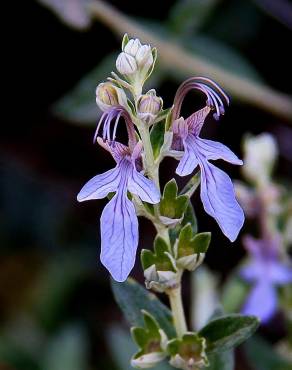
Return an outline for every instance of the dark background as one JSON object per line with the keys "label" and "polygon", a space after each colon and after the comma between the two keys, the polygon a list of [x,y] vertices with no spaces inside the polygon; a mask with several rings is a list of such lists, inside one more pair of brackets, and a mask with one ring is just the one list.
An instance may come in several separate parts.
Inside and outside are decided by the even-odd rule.
{"label": "dark background", "polygon": [[[76,195],[84,183],[95,174],[105,171],[114,163],[104,151],[91,143],[94,127],[73,124],[52,114],[51,107],[107,54],[119,49],[120,41],[105,27],[97,22],[86,32],[78,32],[61,23],[51,12],[34,1],[22,1],[10,10],[11,26],[7,31],[12,36],[10,56],[15,67],[10,101],[13,106],[2,125],[0,144],[0,184],[1,188],[0,231],[1,252],[0,269],[0,322],[2,327],[0,341],[0,369],[38,369],[31,344],[26,352],[16,340],[33,342],[37,333],[45,338],[42,343],[48,343],[66,324],[77,323],[83,328],[89,348],[87,362],[91,369],[115,367],[105,341],[106,328],[122,318],[110,291],[108,274],[99,261],[99,218],[105,200],[77,204]],[[264,13],[251,1],[222,0],[218,4],[215,14],[203,28],[203,32],[214,36],[240,51],[254,66],[269,85],[282,92],[291,93],[291,84],[288,80],[291,73],[291,30]],[[219,124],[209,121],[202,135],[223,142],[242,157],[241,141],[245,133],[273,132],[280,145],[280,157],[276,172],[276,178],[287,181],[291,174],[292,134],[289,123],[268,113],[233,100],[231,106]],[[222,236],[215,222],[203,213],[199,198],[195,195],[194,200],[200,231],[211,230],[214,237],[205,262],[224,279],[244,255],[240,239],[233,245]],[[174,1],[149,1],[145,3],[129,1],[111,1],[117,8],[131,16],[164,21]],[[165,106],[170,106],[178,84],[168,77],[158,88],[158,93],[164,97]],[[141,246],[150,247],[154,231],[148,222],[141,220]],[[171,177],[170,168],[174,170],[175,162],[167,161],[162,167],[162,178],[164,182]],[[191,94],[185,105],[186,113],[190,113],[196,98],[199,106],[202,98]],[[235,178],[241,177],[238,169],[219,163]],[[138,260],[132,275],[142,282],[141,269]],[[188,284],[186,284],[184,300],[188,301]],[[243,234],[248,230],[248,221]]]}

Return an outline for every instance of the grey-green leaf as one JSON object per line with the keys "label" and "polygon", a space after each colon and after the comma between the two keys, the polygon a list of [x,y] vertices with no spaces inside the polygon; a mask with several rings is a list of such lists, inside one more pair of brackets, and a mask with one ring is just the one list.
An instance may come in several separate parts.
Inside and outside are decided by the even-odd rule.
{"label": "grey-green leaf", "polygon": [[215,7],[219,0],[177,0],[175,4],[171,9],[169,16],[168,25],[171,31],[172,31],[176,34],[184,35],[196,30],[205,23],[205,22],[211,15]]}
{"label": "grey-green leaf", "polygon": [[106,80],[115,64],[116,53],[109,55],[102,60],[99,65],[80,80],[72,90],[58,101],[53,107],[53,112],[63,119],[79,125],[92,125],[97,122],[100,113],[95,101],[95,90],[97,85],[102,81]]}
{"label": "grey-green leaf", "polygon": [[229,351],[222,352],[210,355],[208,355],[209,365],[206,369],[207,370],[234,370],[234,355],[233,350],[229,350]]}
{"label": "grey-green leaf", "polygon": [[143,309],[149,312],[156,319],[160,326],[170,338],[174,337],[175,333],[172,321],[172,316],[170,311],[164,304],[160,302],[154,294],[149,292],[134,280],[129,278],[125,283],[118,283],[112,280],[112,288],[114,295],[116,301],[120,307],[129,323],[133,326],[143,327],[143,317],[141,311]]}
{"label": "grey-green leaf", "polygon": [[200,330],[199,334],[207,339],[207,353],[216,353],[224,351],[229,350],[237,346],[250,337],[255,331],[259,325],[259,321],[256,317],[252,316],[245,316],[238,314],[232,314],[230,315],[226,315],[219,318],[211,321],[204,327]]}

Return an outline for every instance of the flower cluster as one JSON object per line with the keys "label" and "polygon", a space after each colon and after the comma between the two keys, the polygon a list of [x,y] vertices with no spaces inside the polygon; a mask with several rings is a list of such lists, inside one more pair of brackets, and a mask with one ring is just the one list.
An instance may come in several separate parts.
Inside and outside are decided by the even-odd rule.
{"label": "flower cluster", "polygon": [[[175,197],[177,203],[172,204],[174,198],[167,200],[160,194],[159,165],[165,156],[170,156],[180,161],[175,172],[180,176],[192,175],[199,167],[201,182],[201,198],[206,212],[215,219],[223,232],[231,241],[235,240],[244,222],[243,212],[235,198],[232,182],[226,173],[213,165],[210,161],[220,159],[239,165],[243,162],[224,145],[218,142],[202,139],[199,135],[206,118],[211,112],[217,121],[225,112],[225,108],[229,103],[228,97],[216,83],[207,78],[196,77],[186,80],[177,90],[172,108],[163,110],[163,101],[153,89],[143,94],[143,84],[153,70],[156,58],[156,49],[142,43],[137,39],[130,39],[125,35],[122,45],[122,51],[117,58],[116,67],[120,75],[113,72],[108,81],[100,83],[96,90],[96,102],[102,113],[93,139],[111,154],[116,163],[115,168],[94,177],[84,185],[77,197],[78,201],[100,199],[108,196],[110,200],[101,214],[101,261],[115,280],[122,282],[127,278],[135,262],[135,257],[138,244],[138,222],[137,215],[143,215],[151,220],[166,245],[162,255],[168,259],[162,270],[158,270],[157,256],[153,256],[151,265],[144,261],[145,273],[150,287],[161,289],[161,284],[169,287],[169,280],[175,281],[180,268],[193,270],[202,260],[204,253],[191,233],[187,242],[183,238],[183,231],[178,234],[176,243],[172,248],[169,244],[168,231],[182,222],[191,193]],[[206,96],[206,106],[185,119],[179,114],[186,94],[193,89],[200,91]],[[125,124],[128,136],[127,143],[123,144],[116,140],[118,125],[122,120]],[[158,138],[153,134],[160,123],[164,125],[162,136]],[[158,146],[157,156],[154,152],[154,146]],[[171,275],[165,266],[170,266]],[[165,270],[170,277],[165,279]]]}
{"label": "flower cluster", "polygon": [[[212,364],[213,353],[230,349],[252,334],[259,322],[253,317],[231,316],[213,317],[199,332],[189,330],[185,317],[181,293],[181,282],[184,271],[195,271],[203,261],[211,240],[211,232],[198,232],[196,219],[191,197],[199,186],[201,198],[206,213],[215,219],[222,231],[231,242],[235,240],[244,222],[244,214],[236,199],[232,182],[228,175],[211,162],[220,159],[239,166],[243,162],[228,148],[221,143],[201,138],[200,134],[207,117],[219,120],[229,103],[229,99],[220,86],[208,78],[192,77],[181,84],[176,93],[172,107],[167,109],[163,108],[163,102],[154,89],[143,92],[144,83],[153,70],[157,54],[155,49],[125,35],[122,44],[122,50],[116,61],[117,73],[113,72],[106,82],[99,83],[96,90],[96,102],[102,113],[97,125],[93,140],[111,154],[117,164],[114,168],[89,180],[77,195],[78,202],[108,197],[109,201],[103,210],[100,221],[101,235],[101,261],[117,282],[125,281],[133,268],[139,240],[138,225],[138,216],[146,217],[153,224],[157,233],[152,250],[147,248],[141,250],[141,263],[143,268],[146,288],[169,296],[171,311],[130,279],[123,285],[112,282],[115,297],[131,321],[133,338],[139,348],[138,352],[131,359],[132,366],[140,368],[150,368],[166,358],[172,367],[188,370],[198,370]],[[159,166],[166,156],[178,161],[175,173],[180,177],[190,176],[183,189],[179,189],[174,178],[167,182],[162,190],[159,175]],[[206,105],[186,118],[181,116],[181,108],[186,95],[190,90],[197,90],[206,97]],[[117,140],[120,125],[124,127],[127,134],[126,143]],[[244,328],[244,333],[239,334],[239,327]]]}

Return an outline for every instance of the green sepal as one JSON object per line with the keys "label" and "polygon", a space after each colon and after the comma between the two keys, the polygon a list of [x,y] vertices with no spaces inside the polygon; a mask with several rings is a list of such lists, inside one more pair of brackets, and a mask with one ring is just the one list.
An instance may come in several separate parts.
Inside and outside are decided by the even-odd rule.
{"label": "green sepal", "polygon": [[[160,328],[157,322],[151,314],[144,310],[142,310],[144,322],[144,327],[132,327],[131,332],[133,339],[138,346],[140,350],[138,353],[141,351],[144,353],[148,353],[156,351],[161,351],[160,345],[160,341],[161,337],[159,331]],[[151,346],[151,351],[150,349]]]}
{"label": "green sepal", "polygon": [[190,223],[189,223],[183,227],[180,232],[179,237],[177,249],[177,258],[183,257],[195,254],[202,253],[206,253],[210,243],[211,237],[211,233],[209,232],[200,233],[195,235],[193,233],[192,227]]}
{"label": "green sepal", "polygon": [[[188,364],[190,361],[193,365],[197,365],[199,367],[208,366],[208,359],[205,352],[206,348],[206,340],[197,333],[192,332],[188,332],[181,337],[183,338],[176,338],[169,341],[166,348],[167,352],[171,357],[170,363],[175,367],[188,368]],[[185,365],[183,364],[185,361]],[[175,366],[180,365],[182,366]]]}
{"label": "green sepal", "polygon": [[169,248],[165,240],[158,236],[154,242],[154,252],[147,249],[143,249],[141,253],[141,261],[144,271],[148,268],[153,265],[155,265],[158,271],[171,271],[176,272],[176,269],[169,253]]}
{"label": "green sepal", "polygon": [[165,186],[160,204],[160,215],[172,219],[180,219],[182,218],[187,207],[188,202],[189,198],[184,195],[178,195],[178,188],[175,179],[171,179]]}
{"label": "green sepal", "polygon": [[164,142],[165,127],[165,123],[163,122],[158,122],[160,123],[156,123],[152,128],[150,134],[150,138],[153,151],[154,159],[155,159],[159,156],[161,148]]}
{"label": "green sepal", "polygon": [[232,314],[228,315],[225,315],[218,318],[210,321],[207,325],[200,330],[199,334],[206,338],[207,344],[207,353],[216,353],[229,350],[237,346],[250,337],[256,330],[259,324],[259,320],[254,316],[245,316],[238,314]]}
{"label": "green sepal", "polygon": [[123,51],[125,47],[129,41],[129,38],[127,33],[125,33],[122,40],[122,49]]}
{"label": "green sepal", "polygon": [[156,63],[157,57],[157,50],[154,46],[154,48],[152,48],[152,53],[153,61],[152,65],[145,78],[143,82],[144,83],[151,75],[154,69]]}

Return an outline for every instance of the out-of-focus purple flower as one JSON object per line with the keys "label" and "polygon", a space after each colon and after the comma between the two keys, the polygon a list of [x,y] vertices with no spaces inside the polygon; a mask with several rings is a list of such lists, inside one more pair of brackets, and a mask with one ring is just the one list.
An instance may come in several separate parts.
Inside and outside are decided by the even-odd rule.
{"label": "out-of-focus purple flower", "polygon": [[[172,132],[173,130],[173,141],[171,149],[175,151],[183,151],[176,173],[181,176],[185,176],[191,174],[198,165],[201,171],[201,188],[200,193],[205,211],[216,220],[223,233],[232,241],[236,239],[241,228],[244,222],[244,215],[242,210],[235,197],[234,188],[230,178],[227,174],[209,162],[211,160],[222,159],[233,164],[240,165],[243,163],[231,150],[221,143],[200,138],[199,135],[207,115],[213,110],[215,110],[213,116],[217,121],[224,112],[224,102],[229,105],[229,99],[220,87],[212,81],[208,79],[198,77],[188,79],[179,87],[174,100]],[[186,119],[180,116],[181,106],[185,96],[191,89],[196,89],[201,91],[207,96],[206,106]]]}
{"label": "out-of-focus purple flower", "polygon": [[281,241],[279,237],[276,237],[272,240],[257,240],[250,236],[246,236],[244,239],[244,244],[250,255],[250,261],[240,270],[240,274],[244,280],[253,284],[251,291],[242,309],[243,314],[250,314],[258,316],[263,322],[267,322],[273,315],[277,308],[277,292],[276,287],[282,285],[292,282],[292,266],[284,263],[280,259],[279,253]]}
{"label": "out-of-focus purple flower", "polygon": [[140,141],[131,152],[129,147],[117,142],[104,142],[98,137],[98,142],[103,146],[110,151],[117,164],[115,168],[94,177],[86,183],[77,196],[77,200],[81,202],[87,200],[100,199],[105,197],[110,193],[115,192],[115,194],[103,210],[101,218],[101,261],[111,274],[115,280],[121,282],[125,280],[128,276],[135,263],[135,258],[138,241],[138,221],[133,203],[128,198],[127,191],[135,195],[139,196],[141,200],[152,204],[158,203],[160,199],[160,193],[152,181],[141,174],[139,164],[142,147]]}

